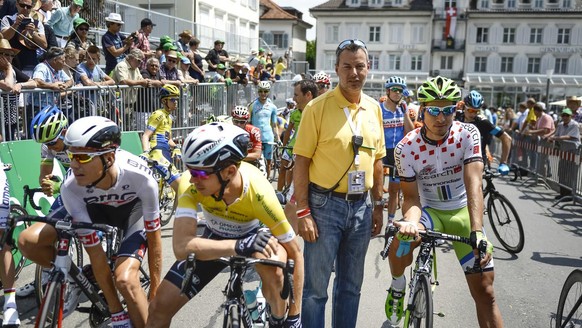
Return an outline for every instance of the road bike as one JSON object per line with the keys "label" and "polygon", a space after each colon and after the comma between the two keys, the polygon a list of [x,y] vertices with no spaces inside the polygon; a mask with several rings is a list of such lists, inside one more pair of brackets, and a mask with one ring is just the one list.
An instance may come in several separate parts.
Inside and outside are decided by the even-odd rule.
{"label": "road bike", "polygon": [[[419,231],[421,241],[416,259],[414,268],[411,268],[411,277],[409,283],[409,293],[407,305],[405,310],[404,327],[424,327],[428,328],[433,327],[433,293],[435,288],[439,285],[437,268],[436,263],[436,254],[437,240],[444,240],[464,243],[475,247],[469,238],[460,236],[447,234],[427,229]],[[390,247],[393,239],[398,230],[395,226],[387,227],[384,235],[385,243],[384,247],[380,254],[383,260],[388,257]],[[479,259],[485,256],[487,245],[484,240],[478,247],[479,251]],[[475,258],[475,262],[472,272],[480,272],[479,260]],[[443,317],[444,313],[436,313],[439,317]]]}
{"label": "road bike", "polygon": [[574,269],[567,278],[562,288],[558,304],[555,321],[555,328],[571,328],[582,327],[582,270],[578,269]]}
{"label": "road bike", "polygon": [[501,175],[486,169],[483,174],[484,183],[483,196],[486,201],[485,212],[489,218],[493,232],[503,247],[510,253],[516,254],[522,251],[524,247],[525,238],[523,226],[517,211],[508,199],[497,190],[493,183],[493,178]]}
{"label": "road bike", "polygon": [[[272,266],[283,269],[284,275],[284,281],[283,288],[280,295],[283,300],[289,298],[290,302],[294,302],[293,285],[294,261],[290,259],[284,262],[268,259],[249,258],[241,256],[234,256],[230,257],[222,257],[216,260],[230,267],[230,276],[223,292],[226,298],[222,306],[224,315],[223,328],[237,328],[241,327],[250,328],[266,327],[269,319],[269,311],[268,306],[259,306],[254,320],[248,307],[243,290],[243,279],[248,269],[257,264]],[[191,283],[195,267],[195,255],[191,252],[186,261],[185,274],[181,289],[182,294],[187,295],[192,285]]]}
{"label": "road bike", "polygon": [[[150,159],[146,159],[148,165],[152,171],[153,175],[156,180],[158,184],[158,198],[159,202],[160,218],[161,226],[167,225],[170,221],[175,212],[177,205],[176,193],[172,187],[167,182],[165,178],[165,173],[160,167],[159,163],[155,160]],[[174,164],[170,163],[167,169],[168,172],[171,172]]]}

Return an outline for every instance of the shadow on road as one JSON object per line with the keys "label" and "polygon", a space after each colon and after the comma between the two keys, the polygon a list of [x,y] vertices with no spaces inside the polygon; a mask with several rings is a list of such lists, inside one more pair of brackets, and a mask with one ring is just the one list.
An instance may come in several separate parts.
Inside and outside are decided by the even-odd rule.
{"label": "shadow on road", "polygon": [[582,258],[573,258],[569,256],[556,253],[538,252],[533,252],[531,259],[535,261],[551,265],[558,266],[577,268],[582,267]]}

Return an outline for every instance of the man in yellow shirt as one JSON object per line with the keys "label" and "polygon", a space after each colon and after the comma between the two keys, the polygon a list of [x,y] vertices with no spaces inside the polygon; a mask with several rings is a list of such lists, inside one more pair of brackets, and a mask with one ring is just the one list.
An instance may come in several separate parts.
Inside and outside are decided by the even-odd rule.
{"label": "man in yellow shirt", "polygon": [[298,222],[298,234],[304,238],[305,277],[302,318],[305,327],[325,328],[325,309],[329,279],[335,262],[336,275],[333,299],[337,300],[333,305],[331,327],[356,327],[358,307],[363,276],[365,256],[371,235],[380,233],[382,226],[383,203],[382,198],[382,159],[385,155],[385,145],[380,107],[377,101],[361,92],[369,69],[368,54],[365,44],[359,40],[345,40],[337,47],[335,70],[339,79],[338,87],[311,101],[304,109],[294,149],[296,160],[294,180]]}

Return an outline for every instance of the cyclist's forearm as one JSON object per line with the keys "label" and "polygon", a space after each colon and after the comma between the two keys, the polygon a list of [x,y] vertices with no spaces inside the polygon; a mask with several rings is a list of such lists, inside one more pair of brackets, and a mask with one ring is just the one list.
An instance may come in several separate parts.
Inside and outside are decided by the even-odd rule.
{"label": "cyclist's forearm", "polygon": [[508,158],[511,147],[512,139],[507,133],[504,133],[501,138],[502,144],[502,151],[501,162],[507,164],[508,162]]}
{"label": "cyclist's forearm", "polygon": [[162,253],[161,230],[159,229],[153,232],[147,232],[146,234],[148,245],[148,261],[150,276],[150,283],[151,281],[150,290],[150,299],[152,299],[155,295],[158,287],[161,281],[162,259]]}
{"label": "cyclist's forearm", "polygon": [[483,199],[482,182],[483,162],[474,162],[465,165],[464,179],[467,196],[467,203],[471,225],[471,231],[482,230],[483,224]]}

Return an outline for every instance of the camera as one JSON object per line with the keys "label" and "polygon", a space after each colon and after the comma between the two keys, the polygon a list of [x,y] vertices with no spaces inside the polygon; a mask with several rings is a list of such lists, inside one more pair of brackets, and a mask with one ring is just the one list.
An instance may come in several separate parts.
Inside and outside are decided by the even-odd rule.
{"label": "camera", "polygon": [[20,24],[20,28],[23,29],[29,24],[33,22],[32,18],[27,17],[22,20]]}
{"label": "camera", "polygon": [[137,41],[138,38],[137,33],[138,32],[134,32],[130,34],[129,38],[133,40],[134,42]]}

